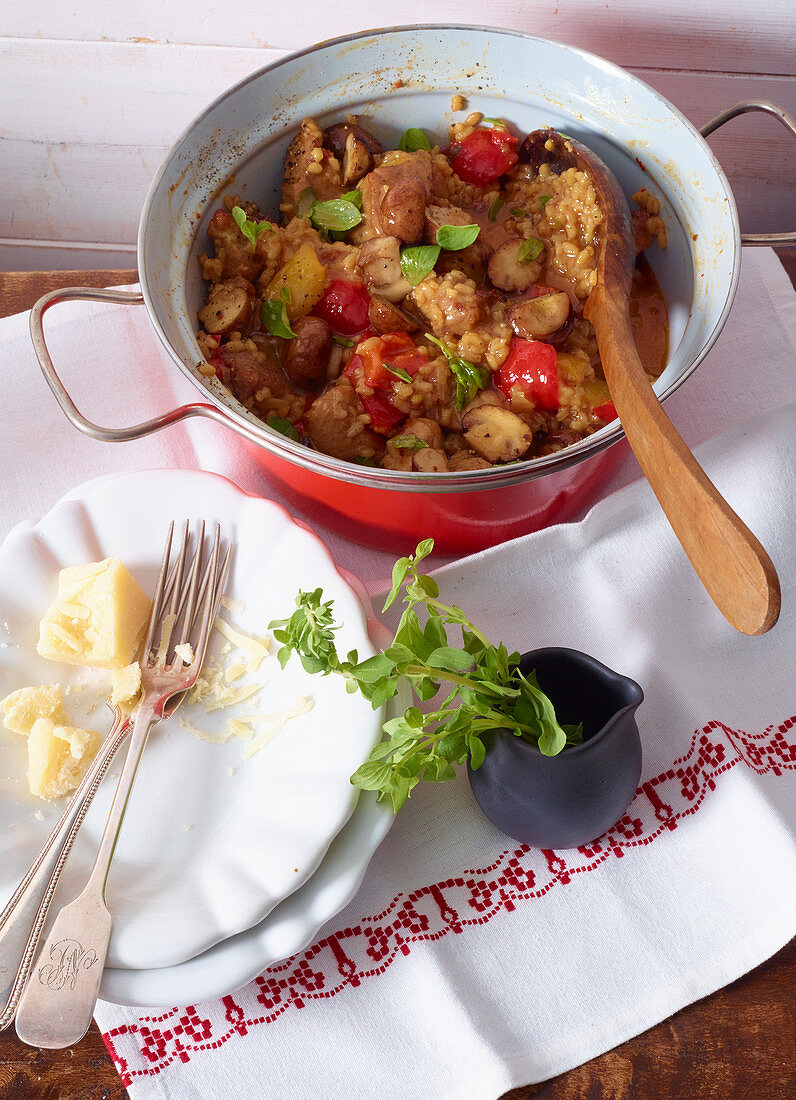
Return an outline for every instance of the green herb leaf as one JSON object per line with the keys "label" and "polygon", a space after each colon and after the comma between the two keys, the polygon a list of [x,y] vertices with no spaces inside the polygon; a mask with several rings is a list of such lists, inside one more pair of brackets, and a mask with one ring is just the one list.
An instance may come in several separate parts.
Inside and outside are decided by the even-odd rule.
{"label": "green herb leaf", "polygon": [[288,305],[292,304],[292,292],[288,286],[283,286],[280,291],[280,296],[283,301]]}
{"label": "green herb leaf", "polygon": [[552,196],[548,194],[549,195],[544,195],[540,197],[540,208],[543,212],[547,204]]}
{"label": "green herb leaf", "polygon": [[488,219],[491,223],[495,221],[500,210],[504,204],[504,202],[499,196],[492,203],[488,212]]}
{"label": "green herb leaf", "polygon": [[500,118],[484,116],[482,122],[490,124],[496,128],[505,129],[509,129],[504,119]]}
{"label": "green herb leaf", "polygon": [[456,379],[455,405],[459,411],[472,401],[479,390],[487,388],[491,381],[491,375],[489,370],[471,363],[457,355],[452,349],[431,334],[426,333],[425,337],[441,349],[447,360],[450,368]]}
{"label": "green herb leaf", "polygon": [[531,237],[523,241],[517,252],[517,260],[521,263],[529,262],[537,259],[544,249],[543,242],[536,238]]}
{"label": "green herb leaf", "polygon": [[252,253],[255,253],[258,238],[265,231],[273,232],[273,228],[268,221],[257,222],[247,219],[245,212],[239,205],[232,208],[231,214],[240,231],[249,241],[252,247]]}
{"label": "green herb leaf", "polygon": [[462,226],[445,224],[439,227],[436,234],[437,243],[446,250],[457,251],[465,248],[474,243],[480,232],[480,226],[473,224]]}
{"label": "green herb leaf", "polygon": [[310,212],[311,221],[315,227],[326,231],[345,232],[355,227],[362,219],[362,215],[355,203],[345,198],[316,201],[312,204]]}
{"label": "green herb leaf", "polygon": [[431,145],[430,140],[422,129],[416,128],[409,128],[404,133],[400,139],[398,145],[398,149],[403,151],[412,152],[419,150],[431,150]]}
{"label": "green herb leaf", "polygon": [[272,335],[286,339],[294,339],[297,335],[290,326],[285,299],[281,298],[264,301],[261,308],[262,322],[267,331]]}
{"label": "green herb leaf", "polygon": [[289,421],[283,418],[272,416],[267,421],[268,426],[287,437],[297,442],[300,438],[296,427]]}
{"label": "green herb leaf", "polygon": [[[355,650],[341,661],[334,645],[335,625],[331,601],[323,602],[321,590],[298,593],[293,616],[269,624],[282,648],[277,653],[283,668],[292,653],[297,653],[305,670],[323,675],[333,672],[343,677],[348,691],[359,691],[376,709],[395,696],[399,680],[408,685],[419,702],[429,702],[439,695],[443,681],[451,687],[447,695],[424,710],[413,704],[383,724],[384,738],[350,779],[352,784],[389,800],[397,813],[418,781],[439,782],[453,778],[456,767],[468,761],[476,769],[485,757],[484,732],[504,727],[550,756],[582,738],[582,727],[562,727],[557,721],[551,701],[543,694],[533,673],[525,676],[517,669],[518,653],[509,653],[504,644],[492,645],[460,608],[440,602],[437,581],[419,571],[419,562],[433,550],[433,540],[424,540],[413,555],[396,560],[385,609],[402,593],[405,606],[393,643],[383,653],[359,661]],[[446,625],[461,627],[462,647],[448,640]],[[415,608],[421,605],[427,617],[422,629]]]}
{"label": "green herb leaf", "polygon": [[401,250],[400,262],[403,275],[412,287],[417,286],[433,269],[439,256],[441,249],[439,245],[422,245],[407,247]]}
{"label": "green herb leaf", "polygon": [[356,341],[345,337],[334,334],[332,337],[333,342],[345,348],[351,348],[356,345]]}
{"label": "green herb leaf", "polygon": [[375,467],[376,465],[375,459],[373,457],[355,456],[350,460],[358,465],[370,467]]}
{"label": "green herb leaf", "polygon": [[392,438],[389,442],[389,445],[396,448],[406,450],[415,451],[430,446],[427,442],[412,434]]}
{"label": "green herb leaf", "polygon": [[523,208],[517,207],[510,208],[510,213],[513,217],[520,218],[524,218],[528,216],[526,212]]}
{"label": "green herb leaf", "polygon": [[361,211],[362,209],[362,196],[360,190],[357,189],[343,194],[342,199],[349,202]]}
{"label": "green herb leaf", "polygon": [[400,379],[411,383],[412,377],[405,369],[383,361],[383,365],[387,371]]}

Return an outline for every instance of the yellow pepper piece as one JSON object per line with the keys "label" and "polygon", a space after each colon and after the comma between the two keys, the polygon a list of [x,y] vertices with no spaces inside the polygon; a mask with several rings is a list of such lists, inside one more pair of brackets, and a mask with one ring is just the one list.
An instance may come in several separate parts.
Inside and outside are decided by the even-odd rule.
{"label": "yellow pepper piece", "polygon": [[588,361],[580,356],[570,353],[562,352],[558,352],[556,357],[558,370],[568,382],[576,383],[583,382],[590,370],[590,365]]}
{"label": "yellow pepper piece", "polygon": [[306,316],[323,296],[326,280],[326,272],[310,243],[303,243],[293,257],[278,270],[267,286],[265,298],[278,300],[283,297],[282,292],[285,288],[289,291],[286,309],[290,321]]}
{"label": "yellow pepper piece", "polygon": [[587,403],[593,407],[597,407],[611,400],[609,388],[605,382],[599,379],[595,379],[584,384],[583,390]]}

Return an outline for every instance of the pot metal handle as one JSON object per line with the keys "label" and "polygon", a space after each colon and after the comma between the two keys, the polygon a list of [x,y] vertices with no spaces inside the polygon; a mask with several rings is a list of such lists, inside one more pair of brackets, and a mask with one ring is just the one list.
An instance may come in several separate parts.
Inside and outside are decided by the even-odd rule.
{"label": "pot metal handle", "polygon": [[[792,114],[781,107],[769,101],[763,99],[743,101],[726,109],[700,128],[701,135],[706,138],[716,130],[730,120],[740,115],[756,111],[767,113],[778,119],[796,139],[796,120]],[[796,232],[785,233],[741,234],[741,244],[756,245],[765,245],[782,248],[796,246]]]}
{"label": "pot metal handle", "polygon": [[49,386],[62,410],[73,425],[86,435],[103,442],[126,442],[140,438],[194,416],[206,417],[233,429],[243,436],[248,434],[212,405],[205,403],[193,403],[181,406],[155,418],[122,428],[105,428],[87,419],[77,408],[56,371],[45,340],[43,325],[43,317],[47,310],[57,303],[74,300],[103,301],[124,304],[141,304],[145,301],[141,292],[86,287],[72,287],[50,292],[38,300],[32,308],[30,318],[30,333],[40,367]]}

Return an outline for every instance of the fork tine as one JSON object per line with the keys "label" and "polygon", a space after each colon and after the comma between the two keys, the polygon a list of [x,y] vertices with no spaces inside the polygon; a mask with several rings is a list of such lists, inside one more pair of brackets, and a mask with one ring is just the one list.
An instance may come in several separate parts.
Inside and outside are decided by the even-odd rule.
{"label": "fork tine", "polygon": [[147,663],[154,638],[155,631],[160,617],[160,609],[163,599],[174,527],[173,520],[169,526],[168,533],[151,607],[143,653],[142,661]]}
{"label": "fork tine", "polygon": [[208,582],[200,606],[202,615],[197,642],[194,648],[195,657],[193,661],[199,663],[203,660],[216,611],[219,597],[218,568],[220,552],[220,526],[217,525],[212,551],[206,572]]}
{"label": "fork tine", "polygon": [[[154,666],[161,669],[165,667],[177,618],[177,612],[183,593],[183,583],[184,566],[190,532],[188,521],[185,521],[178,559],[176,564],[174,584],[167,613],[163,614],[163,607],[165,600],[161,601],[161,613],[159,617],[160,636],[157,642],[157,648],[154,659]],[[145,658],[150,661],[149,650]]]}
{"label": "fork tine", "polygon": [[[189,575],[189,582],[186,595],[182,634],[180,638],[180,645],[187,642],[191,632],[197,599],[197,590],[199,582],[199,570],[204,546],[205,530],[205,522],[202,520],[197,541],[197,545]],[[182,602],[178,614],[182,614]]]}
{"label": "fork tine", "polygon": [[179,555],[177,562],[175,580],[168,614],[176,617],[180,598],[182,591],[182,586],[185,561],[190,531],[188,519],[186,520],[184,526]]}

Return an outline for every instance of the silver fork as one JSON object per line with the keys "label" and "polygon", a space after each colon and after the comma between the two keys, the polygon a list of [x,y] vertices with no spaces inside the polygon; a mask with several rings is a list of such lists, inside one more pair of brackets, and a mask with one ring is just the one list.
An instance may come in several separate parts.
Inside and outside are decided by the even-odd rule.
{"label": "silver fork", "polygon": [[[200,569],[203,546],[200,540],[186,578],[185,565],[188,542],[187,523],[177,561],[171,600],[165,594],[173,525],[170,529],[154,597],[142,657],[142,697],[133,714],[130,744],[92,872],[82,893],[59,913],[39,954],[17,1008],[16,1025],[19,1038],[31,1045],[56,1049],[72,1045],[81,1039],[91,1022],[112,929],[112,918],[104,899],[108,873],[137,770],[151,726],[165,716],[169,701],[191,689],[200,671],[229,564],[230,550],[220,562],[220,533],[217,529],[204,580],[200,585]],[[179,620],[183,620],[179,645],[193,641],[193,621],[202,616],[190,664],[174,652],[172,643]]]}
{"label": "silver fork", "polygon": [[[85,817],[108,769],[128,735],[131,719],[116,707],[111,707],[113,718],[112,724],[88,770],[20,883],[0,915],[0,1031],[13,1020],[22,990],[28,979],[41,934],[64,866]],[[166,599],[170,598],[176,577],[176,567],[172,567],[166,583]],[[178,694],[167,703],[166,712],[170,718],[184,697]],[[206,569],[199,592],[198,602],[201,606],[210,577]],[[182,615],[187,592],[179,609]],[[199,537],[203,540],[204,524]],[[214,616],[220,596],[218,592]]]}

